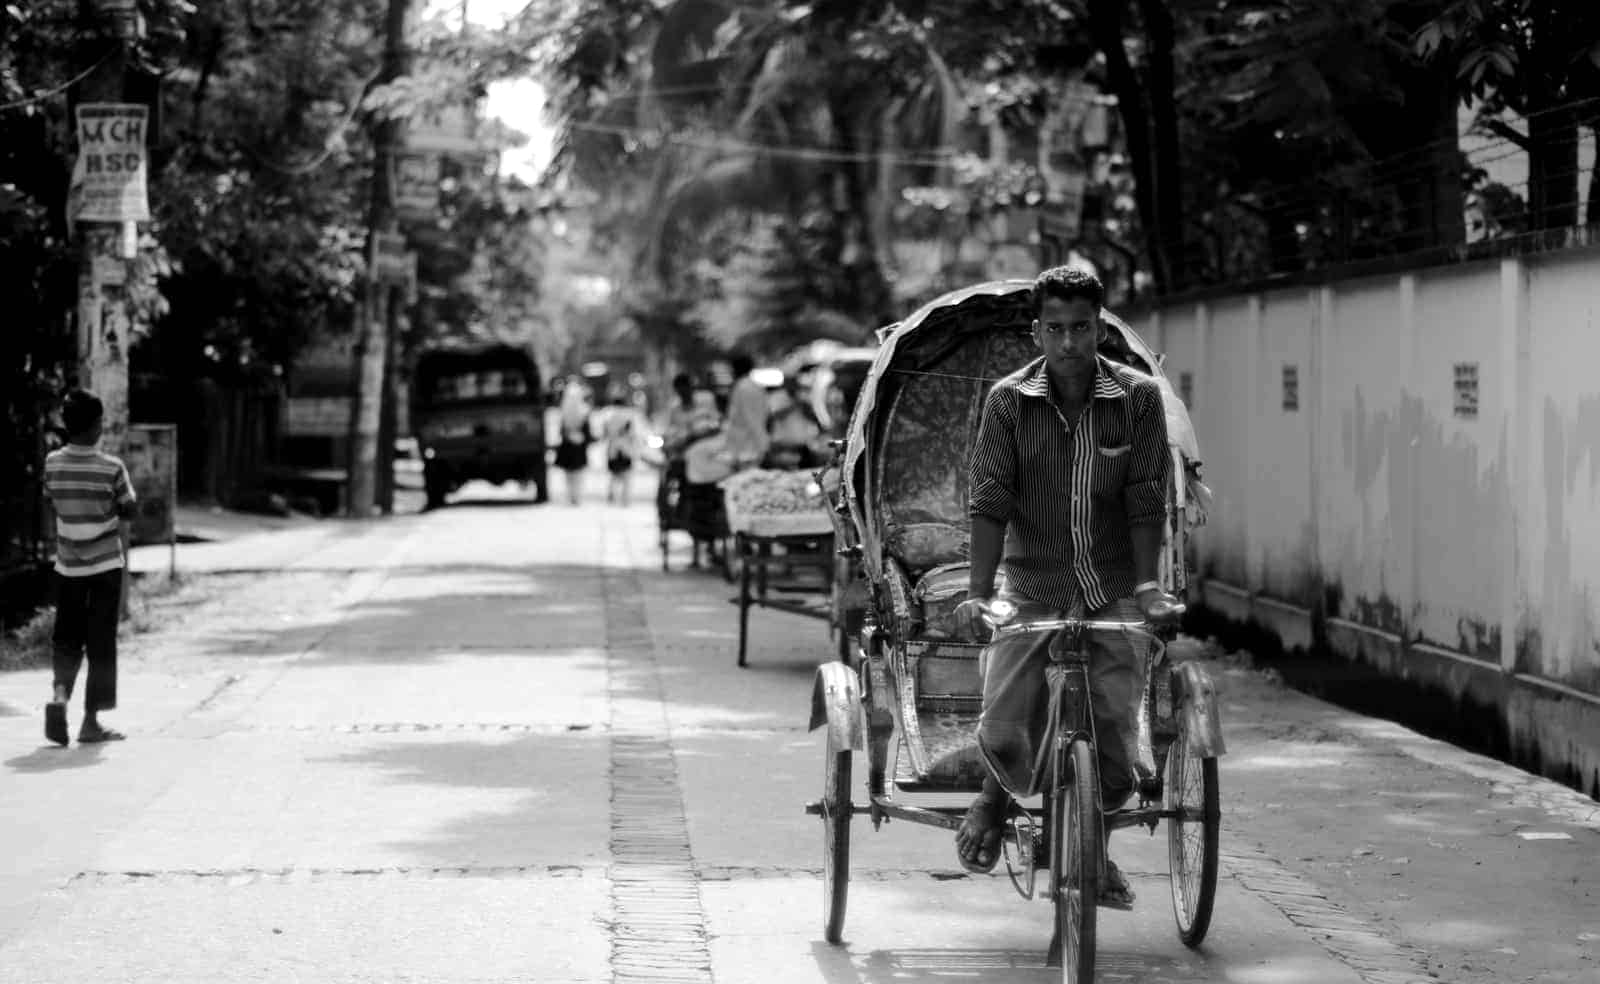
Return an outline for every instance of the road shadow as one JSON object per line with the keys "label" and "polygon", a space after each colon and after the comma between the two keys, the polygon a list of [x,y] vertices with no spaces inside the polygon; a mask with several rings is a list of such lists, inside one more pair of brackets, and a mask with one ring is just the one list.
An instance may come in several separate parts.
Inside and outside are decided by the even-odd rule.
{"label": "road shadow", "polygon": [[[605,647],[603,575],[601,568],[583,565],[536,567],[484,564],[404,565],[385,571],[385,582],[375,595],[341,607],[329,607],[293,618],[225,619],[214,629],[199,628],[189,638],[203,651],[230,660],[295,658],[303,666],[389,665],[416,666],[472,655],[502,654],[509,658],[536,658]],[[352,572],[334,568],[296,569],[301,576],[347,576]]]}
{"label": "road shadow", "polygon": [[51,744],[41,746],[32,752],[5,760],[3,765],[12,772],[35,774],[50,773],[90,767],[100,764],[104,750],[102,745],[92,744],[87,746],[75,745],[64,747]]}
{"label": "road shadow", "polygon": [[[1060,981],[1061,969],[1045,967],[1045,945],[1030,949],[1008,948],[899,948],[852,952],[847,941],[841,946],[833,946],[819,940],[812,945],[812,956],[828,984],[909,984],[947,982],[954,979],[983,980],[1002,975],[1009,981]],[[1167,956],[1101,950],[1096,957],[1096,978],[1109,981],[1138,981],[1147,984],[1175,984],[1213,980],[1204,969]]]}
{"label": "road shadow", "polygon": [[[480,739],[404,741],[386,735],[383,742],[333,754],[309,756],[306,767],[333,766],[336,770],[378,774],[397,788],[393,802],[431,800],[428,823],[382,845],[389,850],[403,852],[421,866],[474,866],[519,867],[602,862],[609,839],[608,817],[603,809],[596,815],[595,803],[607,800],[609,735],[600,729],[563,734],[527,734],[506,739],[489,730]],[[498,805],[440,812],[440,805],[483,800],[467,792],[512,794],[490,796]],[[428,787],[454,792],[429,793]]]}

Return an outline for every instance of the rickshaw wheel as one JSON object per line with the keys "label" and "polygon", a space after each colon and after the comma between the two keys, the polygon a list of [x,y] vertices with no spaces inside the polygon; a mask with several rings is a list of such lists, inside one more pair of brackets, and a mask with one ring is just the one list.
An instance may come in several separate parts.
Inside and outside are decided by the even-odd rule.
{"label": "rickshaw wheel", "polygon": [[1088,984],[1094,980],[1097,904],[1102,840],[1096,764],[1091,746],[1081,739],[1070,742],[1064,777],[1059,766],[1052,801],[1050,844],[1051,875],[1057,939],[1051,955],[1058,956],[1065,984]]}
{"label": "rickshaw wheel", "polygon": [[851,773],[851,750],[847,747],[840,750],[830,739],[825,760],[822,812],[824,832],[824,936],[829,944],[841,943],[847,903],[849,876],[850,823],[853,811],[850,791]]}
{"label": "rickshaw wheel", "polygon": [[1167,819],[1169,850],[1169,876],[1175,921],[1180,939],[1188,947],[1197,947],[1206,935],[1212,914],[1217,881],[1220,816],[1220,798],[1216,758],[1196,756],[1181,732],[1168,752],[1164,785],[1164,808],[1177,814]]}

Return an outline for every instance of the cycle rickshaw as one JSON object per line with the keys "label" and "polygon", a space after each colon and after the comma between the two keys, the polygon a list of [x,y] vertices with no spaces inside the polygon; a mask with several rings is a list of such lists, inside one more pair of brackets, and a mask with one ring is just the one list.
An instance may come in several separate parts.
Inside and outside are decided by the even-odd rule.
{"label": "cycle rickshaw", "polygon": [[[958,830],[965,807],[911,806],[898,793],[979,791],[985,768],[975,740],[982,693],[977,659],[983,646],[958,640],[949,619],[967,586],[967,460],[989,385],[1034,359],[1031,281],[999,281],[974,286],[939,297],[888,330],[854,409],[848,435],[836,448],[834,494],[835,540],[859,568],[859,578],[836,593],[858,605],[859,633],[844,658],[818,667],[809,727],[827,729],[822,798],[806,806],[824,822],[824,937],[841,942],[848,893],[851,822],[860,813],[877,828],[894,819]],[[1075,716],[1081,700],[1081,632],[1132,627],[1113,624],[1056,622],[1002,627],[997,630],[1058,632],[1050,678],[1056,722],[1042,807],[1014,807],[1002,841],[1004,862],[1016,890],[1029,899],[1040,889],[1055,906],[1055,931],[1046,960],[1072,982],[1093,977],[1095,905],[1103,855],[1100,825],[1167,827],[1173,904],[1179,936],[1197,946],[1208,929],[1216,885],[1220,812],[1216,760],[1224,751],[1213,684],[1200,663],[1173,659],[1161,644],[1151,646],[1143,715],[1137,805],[1106,815],[1099,806],[1091,730]],[[1187,413],[1160,374],[1160,360],[1128,326],[1108,314],[1109,334],[1101,353],[1161,380],[1174,459],[1162,577],[1167,590],[1183,597],[1187,531],[1202,519],[1205,494]],[[852,802],[852,751],[865,750],[867,803]],[[1005,613],[994,610],[991,625],[1005,623]]]}

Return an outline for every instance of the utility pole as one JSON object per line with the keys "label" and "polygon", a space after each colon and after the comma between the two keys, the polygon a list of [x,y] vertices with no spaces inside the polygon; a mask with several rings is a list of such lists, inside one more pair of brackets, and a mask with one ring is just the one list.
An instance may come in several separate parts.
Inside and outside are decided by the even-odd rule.
{"label": "utility pole", "polygon": [[[392,327],[396,320],[394,287],[380,272],[380,242],[397,235],[398,221],[395,197],[395,157],[401,133],[400,121],[392,117],[377,118],[371,129],[374,146],[374,168],[369,209],[366,282],[357,322],[358,339],[354,358],[355,394],[351,409],[346,512],[352,516],[368,517],[378,503],[378,474],[380,465],[389,466],[393,448],[381,448],[383,406],[390,359]],[[404,75],[407,69],[406,29],[411,0],[388,0],[385,22],[385,44],[379,83],[389,83]]]}
{"label": "utility pole", "polygon": [[[107,172],[104,166],[111,155],[97,152],[108,147],[113,126],[121,130],[115,137],[119,152],[137,146],[139,155],[145,152],[148,116],[134,127],[126,116],[103,118],[80,129],[77,119],[85,104],[119,104],[125,110],[130,46],[138,36],[139,24],[134,0],[98,0],[83,10],[94,19],[82,30],[85,76],[73,92],[71,121],[78,158],[74,171],[74,192],[69,199],[69,221],[75,225],[80,241],[76,327],[76,384],[95,393],[104,404],[104,431],[100,445],[110,453],[121,454],[129,425],[128,392],[128,356],[132,327],[132,313],[127,290],[128,261],[137,256],[135,210],[126,196],[105,193]],[[118,174],[127,175],[128,154],[118,152]],[[92,143],[84,138],[88,131],[99,137]],[[148,168],[145,157],[137,166]]]}

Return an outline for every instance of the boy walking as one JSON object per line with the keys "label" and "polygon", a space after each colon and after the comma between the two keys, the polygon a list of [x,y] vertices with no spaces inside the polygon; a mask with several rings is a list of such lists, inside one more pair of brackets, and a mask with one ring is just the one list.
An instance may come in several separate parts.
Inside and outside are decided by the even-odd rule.
{"label": "boy walking", "polygon": [[62,746],[69,744],[67,710],[81,663],[87,658],[83,723],[77,740],[82,744],[121,740],[126,736],[101,724],[98,714],[116,707],[117,640],[128,540],[135,498],[126,467],[120,459],[96,449],[102,430],[103,404],[90,393],[74,389],[64,398],[62,415],[68,434],[69,445],[48,454],[44,470],[44,489],[56,516],[56,617],[53,635],[53,696],[45,711],[46,739]]}

